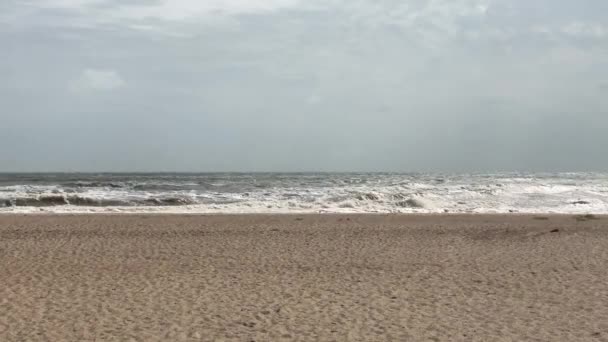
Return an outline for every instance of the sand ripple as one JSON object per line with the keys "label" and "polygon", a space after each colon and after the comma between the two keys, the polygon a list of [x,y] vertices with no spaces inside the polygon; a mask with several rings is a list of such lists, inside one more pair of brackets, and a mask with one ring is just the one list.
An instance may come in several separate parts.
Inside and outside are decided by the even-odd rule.
{"label": "sand ripple", "polygon": [[608,222],[606,218],[579,220],[569,216],[554,216],[542,220],[527,216],[317,216],[88,216],[0,216],[0,341],[321,341],[608,341]]}

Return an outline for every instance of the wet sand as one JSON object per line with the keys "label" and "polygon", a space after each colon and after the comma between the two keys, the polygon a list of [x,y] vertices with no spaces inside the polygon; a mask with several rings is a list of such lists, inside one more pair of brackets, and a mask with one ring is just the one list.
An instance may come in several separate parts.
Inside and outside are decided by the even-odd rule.
{"label": "wet sand", "polygon": [[49,215],[0,215],[0,341],[337,341],[608,341],[608,217],[489,215],[253,215],[222,216],[148,215]]}

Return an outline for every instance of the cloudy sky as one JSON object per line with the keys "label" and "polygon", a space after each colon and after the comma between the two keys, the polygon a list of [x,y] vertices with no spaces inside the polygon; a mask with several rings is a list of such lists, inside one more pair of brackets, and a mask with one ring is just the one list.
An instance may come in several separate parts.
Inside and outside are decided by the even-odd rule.
{"label": "cloudy sky", "polygon": [[79,0],[1,0],[0,13],[0,171],[387,171],[608,170],[608,1],[602,0]]}

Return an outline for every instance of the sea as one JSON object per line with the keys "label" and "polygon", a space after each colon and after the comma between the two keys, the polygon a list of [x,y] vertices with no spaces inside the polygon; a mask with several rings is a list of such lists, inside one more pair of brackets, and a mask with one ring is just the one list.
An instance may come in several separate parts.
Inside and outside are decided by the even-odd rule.
{"label": "sea", "polygon": [[565,213],[608,214],[608,173],[498,173],[476,174],[412,173],[42,173],[2,173],[0,177],[0,213],[252,213]]}

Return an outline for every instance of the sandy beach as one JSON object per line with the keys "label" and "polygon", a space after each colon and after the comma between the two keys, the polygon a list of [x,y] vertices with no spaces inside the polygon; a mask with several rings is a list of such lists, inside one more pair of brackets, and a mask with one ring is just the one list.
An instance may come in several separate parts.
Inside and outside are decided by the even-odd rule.
{"label": "sandy beach", "polygon": [[608,341],[608,218],[575,216],[477,215],[190,215],[0,215],[0,341],[429,341]]}

